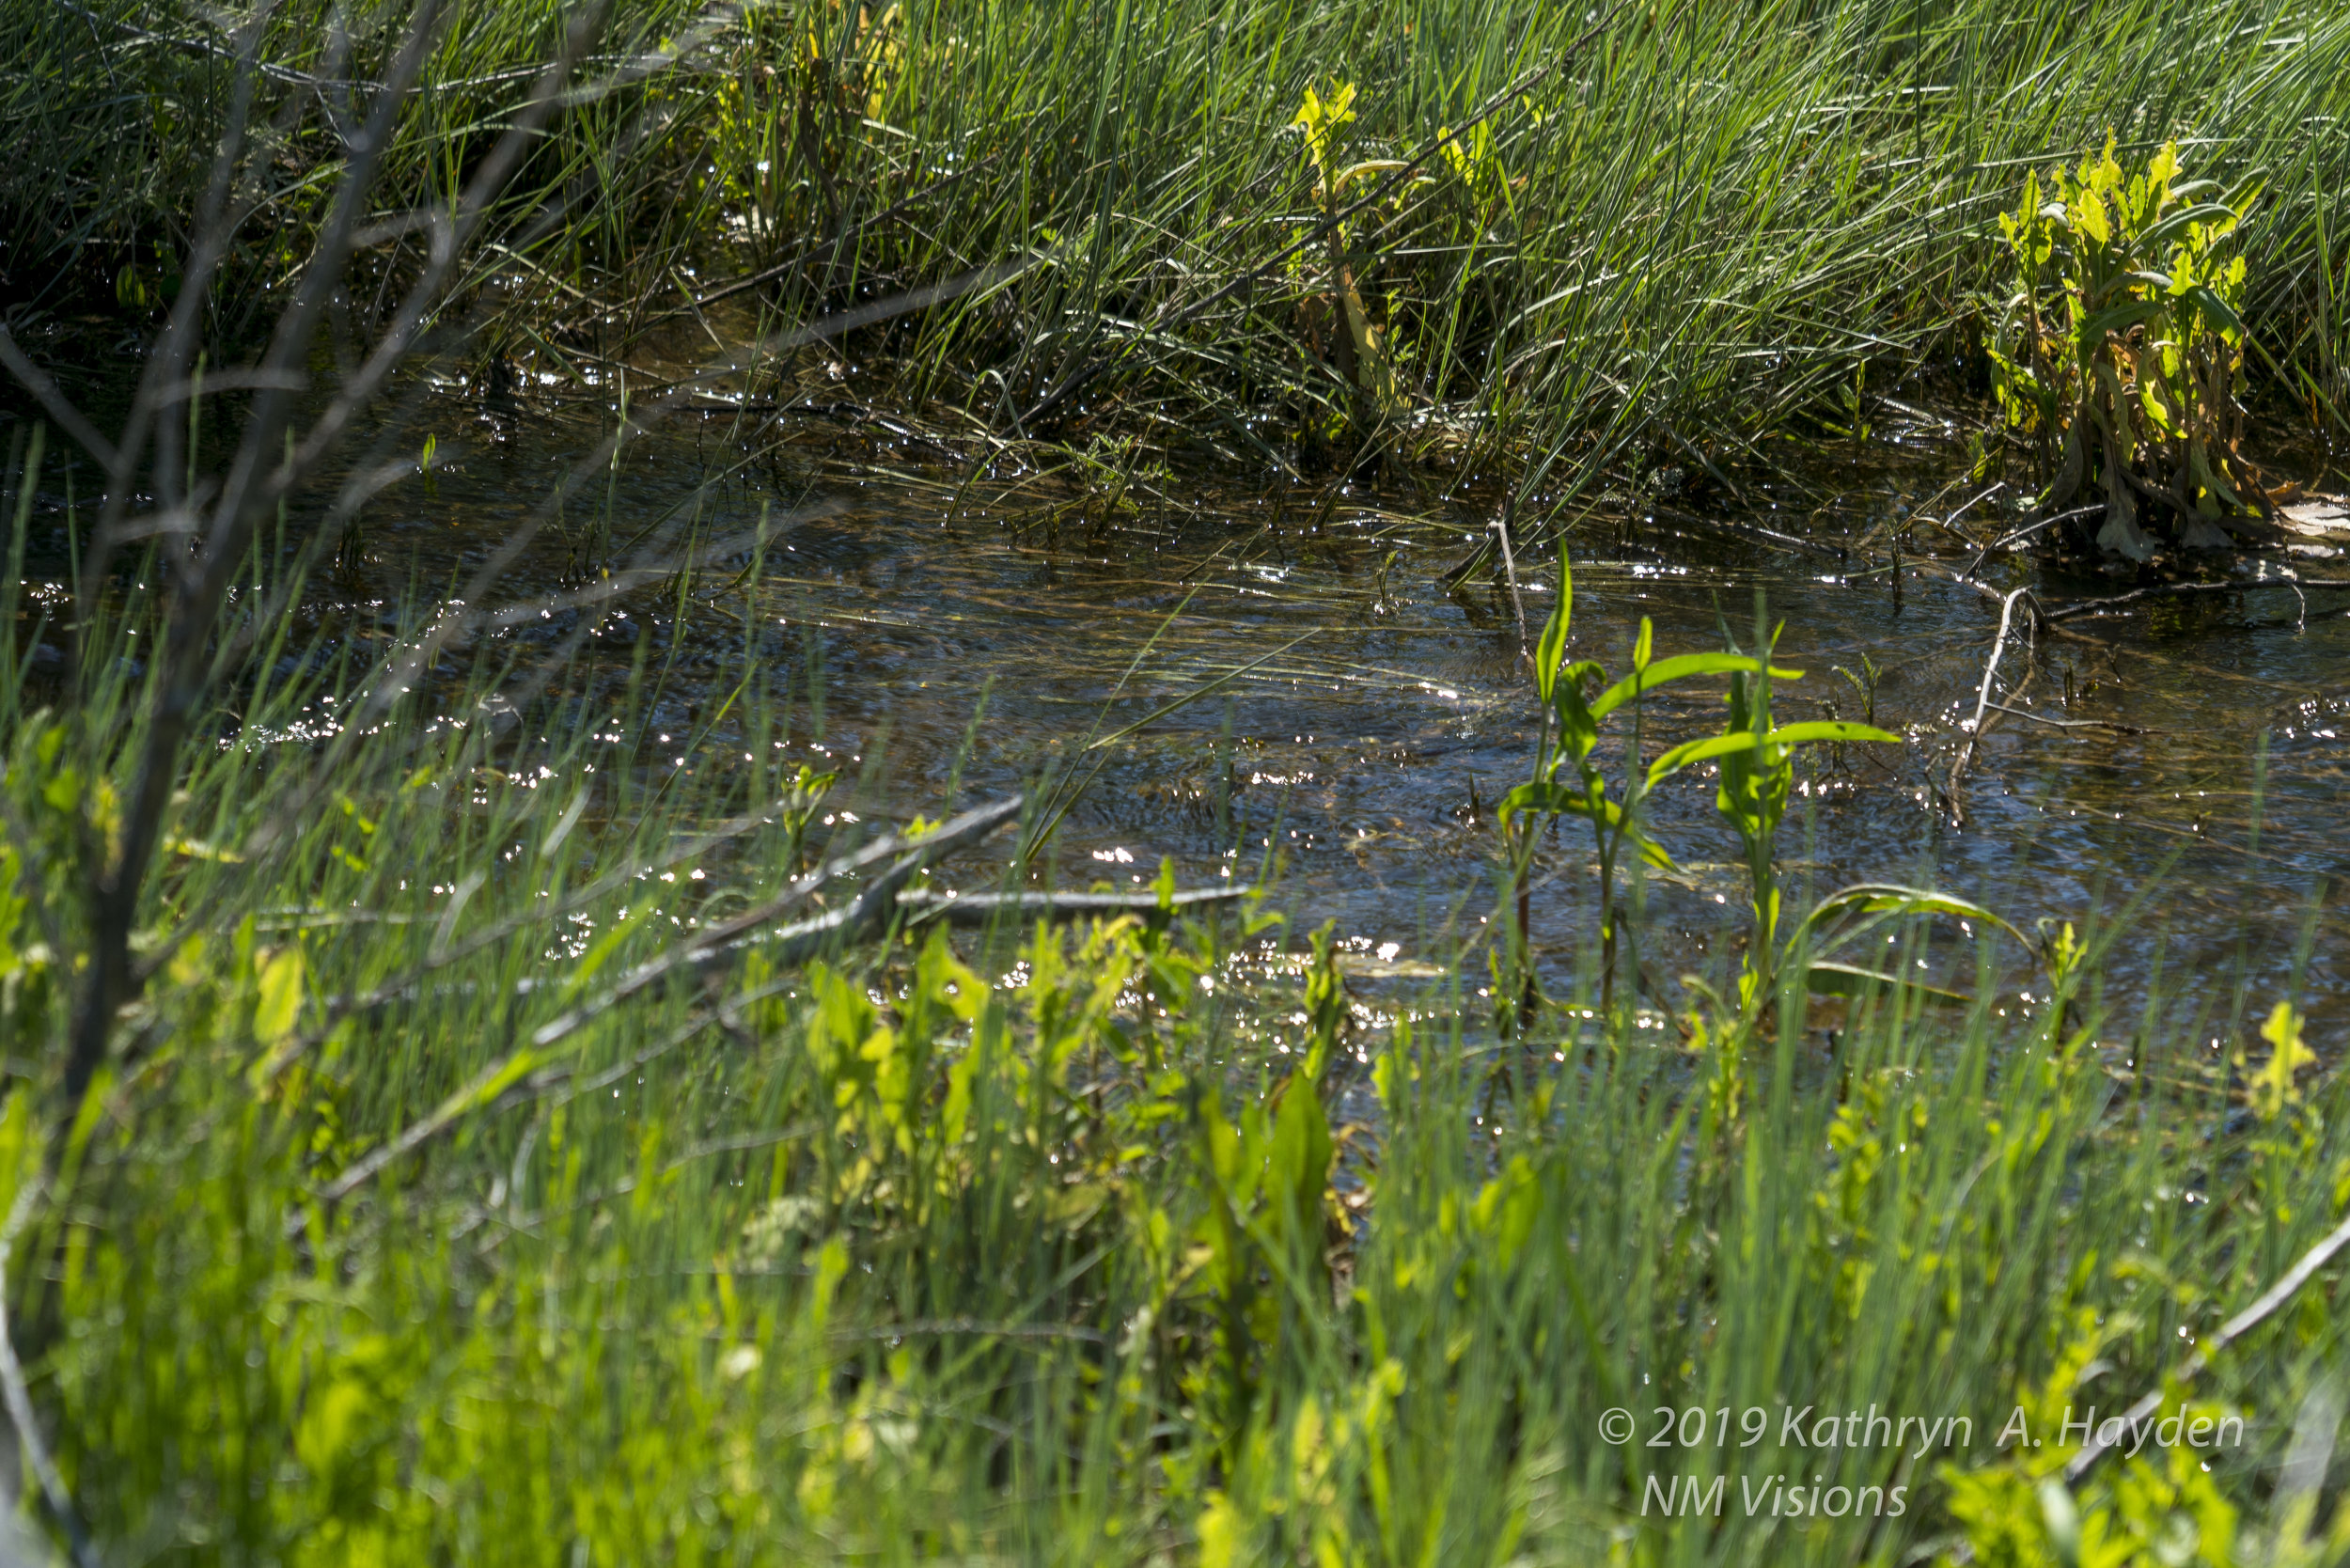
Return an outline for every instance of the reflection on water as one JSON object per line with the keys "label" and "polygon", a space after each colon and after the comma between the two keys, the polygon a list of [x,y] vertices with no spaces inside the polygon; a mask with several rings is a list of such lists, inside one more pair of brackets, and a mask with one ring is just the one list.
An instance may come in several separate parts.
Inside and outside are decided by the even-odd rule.
{"label": "reflection on water", "polygon": [[[1281,546],[1241,519],[1217,531],[1172,530],[1140,556],[890,515],[878,508],[802,529],[803,571],[764,589],[762,614],[823,629],[830,722],[868,736],[887,729],[891,792],[910,806],[936,794],[983,697],[988,707],[965,786],[1004,787],[1214,680],[1227,686],[1120,739],[1064,830],[1063,876],[1141,883],[1164,855],[1194,880],[1277,853],[1292,908],[1377,950],[1425,955],[1491,908],[1492,802],[1524,775],[1536,735],[1507,594],[1438,592],[1430,579],[1465,549],[1420,529],[1375,596],[1376,520],[1340,517],[1313,543]],[[1885,879],[1963,890],[2025,924],[2147,900],[2131,961],[2210,983],[2259,973],[2264,993],[2289,961],[2317,884],[2342,869],[2350,628],[2338,619],[2242,631],[2240,609],[2169,632],[2132,622],[2097,626],[2095,642],[2047,645],[2032,684],[1994,698],[2021,711],[1989,730],[1964,779],[1965,826],[1955,826],[1936,795],[1959,721],[1971,713],[1995,618],[1973,593],[1914,579],[1902,596],[1763,560],[1659,567],[1604,556],[1578,565],[1575,651],[1622,667],[1639,617],[1653,618],[1660,651],[1719,646],[1720,624],[1748,625],[1758,588],[1782,620],[1781,661],[1809,674],[1780,693],[1782,717],[1863,716],[1916,737],[1904,756],[1857,749],[1804,778],[1782,849],[1814,888]],[[1693,776],[1668,786],[1653,809],[1683,869],[1651,884],[1651,963],[1665,977],[1694,966],[1742,925],[1736,839],[1714,813],[1710,783]],[[1533,912],[1536,946],[1565,968],[1591,929],[1596,886],[1574,824],[1544,854]],[[1715,694],[1684,690],[1651,714],[1653,748],[1719,728]],[[2338,992],[2340,944],[2318,936],[2311,995]],[[1548,593],[1527,584],[1528,617],[1547,615]]]}

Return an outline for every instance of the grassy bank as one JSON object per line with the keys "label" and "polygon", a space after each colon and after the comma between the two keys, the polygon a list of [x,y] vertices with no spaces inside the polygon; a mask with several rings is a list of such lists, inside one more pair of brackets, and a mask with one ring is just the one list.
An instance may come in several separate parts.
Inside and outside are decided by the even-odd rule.
{"label": "grassy bank", "polygon": [[[66,685],[12,643],[0,959],[13,1085],[0,1121],[8,1325],[57,1490],[102,1560],[187,1562],[993,1560],[1115,1562],[2333,1561],[2350,1513],[2326,1510],[2341,1339],[2324,1275],[2197,1372],[2182,1366],[2339,1220],[2350,1160],[2340,1076],[2312,1079],[2275,998],[2105,995],[2093,931],[2050,942],[2018,1001],[1990,949],[1971,1008],[1909,990],[1860,999],[1824,1039],[1791,977],[1742,1005],[1725,976],[1675,1017],[1539,1003],[1494,1029],[1480,949],[1423,994],[1351,988],[1279,890],[1215,916],[921,929],[825,947],[778,933],[773,900],[807,869],[870,838],[856,778],[808,772],[810,700],[749,625],[736,700],[679,734],[645,723],[660,660],[597,647],[595,621],[567,609],[543,635],[446,638],[430,682],[411,655],[429,629],[322,628],[306,647],[257,594],[222,629],[260,640],[199,727],[133,944],[148,980],[78,1115],[55,1097],[88,918],[76,868],[121,819],[150,671],[125,658]],[[2090,1403],[2108,1414],[2153,1390],[2176,1431],[2058,1488]],[[966,893],[1002,877],[1007,839],[941,868]],[[135,651],[137,602],[90,636]],[[672,963],[732,921],[749,943]],[[1921,926],[1888,951],[1903,971],[1932,941]]]}
{"label": "grassy bank", "polygon": [[[1769,457],[1768,441],[1846,430],[1883,394],[1913,398],[1980,383],[1986,292],[2001,286],[1996,217],[2032,169],[2120,140],[2125,160],[2175,136],[2197,177],[2268,172],[2267,196],[2248,233],[2251,321],[2281,373],[2262,375],[2272,414],[2338,431],[2350,328],[2342,190],[2350,180],[2350,20],[2326,6],[2104,0],[2083,9],[1998,0],[1573,8],[1462,0],[717,8],[623,0],[592,48],[587,99],[543,136],[471,273],[463,357],[478,379],[608,387],[627,360],[674,366],[894,299],[891,316],[752,364],[751,392],[799,377],[1004,436],[1138,436],[1269,466],[1323,464],[1365,447],[1503,473],[1556,449],[1727,463]],[[0,174],[9,295],[47,310],[146,313],[169,295],[233,83],[237,37],[191,9],[101,3],[98,10],[20,5],[0,21],[8,71],[0,124],[27,154]],[[238,251],[214,292],[225,325],[265,323],[269,285],[298,265],[345,144],[331,123],[367,100],[333,84],[385,70],[400,13],[377,12],[337,33],[321,7],[287,5],[258,32],[257,113],[286,127],[260,192],[266,235]],[[550,6],[451,6],[375,197],[384,213],[446,201],[560,32]],[[362,340],[425,241],[389,231],[357,260],[344,330]],[[1324,103],[1355,93],[1323,131],[1295,126],[1309,87]]]}

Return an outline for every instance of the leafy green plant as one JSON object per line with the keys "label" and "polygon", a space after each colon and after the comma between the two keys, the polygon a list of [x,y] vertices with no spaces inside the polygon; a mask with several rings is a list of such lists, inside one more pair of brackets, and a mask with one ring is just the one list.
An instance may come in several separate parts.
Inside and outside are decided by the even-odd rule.
{"label": "leafy green plant", "polygon": [[[1765,656],[1733,671],[1728,687],[1729,718],[1723,741],[1745,736],[1744,745],[1724,745],[1711,755],[1720,758],[1716,808],[1739,834],[1748,873],[1750,931],[1740,983],[1741,1012],[1750,1017],[1774,990],[1778,966],[1785,956],[1778,948],[1781,897],[1777,870],[1777,837],[1794,788],[1794,755],[1802,745],[1860,742],[1900,745],[1902,738],[1869,724],[1834,720],[1776,725],[1772,713],[1773,679],[1800,679],[1801,672],[1774,670]],[[1766,653],[1777,646],[1778,629],[1767,626],[1758,598],[1755,641]],[[1805,923],[1808,928],[1824,911],[1815,909]]]}
{"label": "leafy green plant", "polygon": [[[1917,365],[1979,308],[1952,280],[1990,277],[1999,236],[1950,215],[2015,201],[2013,168],[2167,103],[2199,163],[2291,171],[2248,241],[2247,310],[2311,412],[2337,430],[2350,330],[2341,276],[2350,147],[2334,133],[2350,33],[2299,7],[2248,15],[2218,50],[2205,12],[2108,0],[2093,54],[2055,47],[2059,22],[2019,0],[1966,0],[1922,35],[1910,0],[1867,0],[1838,9],[1834,25],[1788,26],[1776,9],[1602,8],[1585,8],[1440,0],[1398,19],[1370,0],[1236,13],[1212,0],[1120,8],[1066,0],[968,16],[949,8],[824,3],[710,10],[682,0],[621,0],[583,102],[544,134],[469,275],[525,387],[607,385],[632,344],[704,318],[731,352],[760,332],[754,305],[785,328],[885,287],[921,291],[922,311],[829,337],[860,401],[946,400],[1013,440],[1041,433],[1032,408],[1071,417],[1085,387],[1085,429],[1157,430],[1151,409],[1278,456],[1300,406],[1353,425],[1360,384],[1331,373],[1348,321],[1317,236],[1295,288],[1266,289],[1304,214],[1293,122],[1308,74],[1356,86],[1345,139],[1419,163],[1442,186],[1348,220],[1346,245],[1358,300],[1425,417],[1411,446],[1501,473],[1553,447],[1657,421],[1709,451],[1831,416],[1857,365]],[[137,31],[28,5],[0,13],[0,54],[24,67],[0,86],[0,129],[33,153],[0,170],[11,276],[27,303],[66,297],[149,318],[174,272],[156,241],[187,231],[235,101],[238,24],[184,8],[100,10]],[[296,117],[257,178],[274,219],[204,287],[248,329],[306,256],[328,211],[319,195],[349,149],[305,80],[365,80],[385,65],[402,6],[340,28],[325,0],[256,11],[253,125]],[[388,148],[382,212],[429,212],[523,100],[565,10],[551,0],[461,0]],[[366,249],[353,300],[411,276],[430,247],[417,233]],[[929,292],[995,262],[1047,258],[957,299]],[[11,321],[29,352],[84,306]],[[1299,362],[1297,306],[1311,300],[1324,353]],[[139,283],[121,305],[112,286],[126,262]]]}
{"label": "leafy green plant", "polygon": [[1262,1387],[1301,1336],[1318,1332],[1316,1305],[1328,1298],[1330,1280],[1325,1253],[1331,1231],[1326,1195],[1336,1150],[1319,1083],[1332,1060],[1341,1013],[1330,1006],[1338,994],[1330,927],[1316,937],[1315,963],[1308,989],[1308,1036],[1297,1066],[1266,1094],[1253,1099],[1229,1119],[1214,1087],[1198,1077],[1186,1086],[1198,1181],[1206,1203],[1194,1236],[1198,1262],[1190,1288],[1212,1315],[1214,1356],[1191,1372],[1185,1391],[1220,1414],[1228,1469],[1243,1460],[1241,1444],[1262,1427]]}
{"label": "leafy green plant", "polygon": [[[1802,679],[1802,671],[1769,668],[1763,659],[1735,651],[1653,657],[1652,624],[1644,617],[1631,652],[1631,672],[1601,690],[1606,671],[1596,661],[1567,661],[1573,607],[1572,562],[1561,549],[1557,604],[1535,650],[1536,681],[1544,712],[1532,777],[1506,795],[1499,813],[1518,886],[1523,888],[1536,840],[1545,823],[1570,814],[1590,823],[1598,863],[1603,1007],[1611,1011],[1620,927],[1614,887],[1626,851],[1653,866],[1672,870],[1673,861],[1641,821],[1643,802],[1662,782],[1687,767],[1713,760],[1721,766],[1718,803],[1747,843],[1756,916],[1753,952],[1767,951],[1777,931],[1778,895],[1773,866],[1777,827],[1793,786],[1792,755],[1800,745],[1822,742],[1898,742],[1899,738],[1870,726],[1832,720],[1772,727],[1769,709],[1770,681]],[[1729,725],[1723,733],[1675,745],[1643,767],[1646,694],[1681,681],[1718,675],[1731,677]],[[1612,785],[1595,756],[1606,720],[1627,707],[1632,714],[1622,787]],[[1755,995],[1770,981],[1767,964],[1748,980]],[[1527,917],[1521,895],[1520,942]]]}
{"label": "leafy green plant", "polygon": [[[1651,865],[1669,869],[1674,862],[1641,823],[1640,805],[1650,792],[1682,767],[1753,744],[1750,736],[1716,736],[1672,747],[1642,770],[1646,694],[1681,680],[1749,668],[1755,661],[1738,653],[1704,653],[1653,659],[1653,626],[1644,617],[1631,654],[1632,673],[1600,690],[1606,672],[1597,661],[1566,659],[1574,609],[1571,558],[1561,548],[1557,601],[1534,651],[1537,690],[1543,705],[1541,732],[1530,778],[1506,794],[1498,814],[1519,894],[1518,942],[1524,943],[1527,919],[1524,889],[1534,849],[1544,827],[1562,815],[1579,817],[1590,824],[1598,863],[1603,1006],[1611,1011],[1620,925],[1614,902],[1617,870],[1626,848]],[[1594,754],[1606,720],[1629,706],[1632,729],[1621,789],[1612,784]]]}
{"label": "leafy green plant", "polygon": [[2216,548],[2265,532],[2259,520],[2270,509],[2259,477],[2241,455],[2245,415],[2235,397],[2244,360],[2247,260],[2233,242],[2263,189],[2256,177],[2225,193],[2212,180],[2184,180],[2177,144],[2166,144],[2140,172],[2124,173],[2109,137],[2104,154],[2053,171],[2044,191],[2038,174],[2029,176],[2019,207],[1999,218],[2016,277],[1991,350],[2007,430],[2033,452],[2049,478],[2038,502],[2044,514],[2060,513],[2085,494],[2103,496],[2098,546],[2137,562],[2150,558],[2158,537],[2186,548]]}
{"label": "leafy green plant", "polygon": [[[2027,1440],[2006,1443],[2000,1462],[1972,1469],[1945,1466],[1950,1511],[1983,1568],[2032,1568],[2044,1563],[2078,1564],[2080,1568],[2129,1568],[2148,1563],[2222,1568],[2237,1561],[2239,1515],[2194,1449],[2182,1442],[2155,1444],[2114,1461],[2111,1473],[2080,1489],[2067,1484],[2062,1474],[2079,1444],[2031,1438],[2027,1433],[2056,1435],[2086,1407],[2084,1386],[2103,1347],[2118,1335],[2099,1325],[2092,1309],[2079,1307],[2050,1316],[2049,1331],[2060,1342],[2049,1375],[2037,1387],[2021,1389],[2014,1408]],[[2177,1401],[2155,1412],[2152,1425],[2201,1419],[2208,1427],[2243,1414],[2208,1402]]]}
{"label": "leafy green plant", "polygon": [[1290,127],[1302,133],[1308,161],[1315,178],[1313,196],[1326,225],[1326,271],[1323,293],[1309,302],[1317,322],[1334,314],[1339,318],[1330,336],[1331,361],[1351,394],[1355,425],[1368,430],[1392,416],[1401,407],[1402,391],[1380,328],[1374,325],[1360,293],[1340,212],[1347,187],[1364,179],[1402,168],[1399,160],[1372,159],[1341,163],[1345,129],[1355,118],[1355,85],[1336,83],[1325,99],[1308,85]]}
{"label": "leafy green plant", "polygon": [[1875,724],[1877,689],[1886,672],[1864,649],[1858,655],[1859,669],[1857,673],[1843,666],[1833,666],[1833,672],[1842,678],[1863,700],[1863,721],[1872,725]]}

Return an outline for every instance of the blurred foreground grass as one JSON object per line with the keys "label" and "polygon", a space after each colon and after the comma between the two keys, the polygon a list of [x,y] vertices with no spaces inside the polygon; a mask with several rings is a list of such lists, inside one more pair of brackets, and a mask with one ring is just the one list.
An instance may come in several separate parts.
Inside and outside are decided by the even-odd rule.
{"label": "blurred foreground grass", "polygon": [[[136,947],[152,977],[79,1116],[54,1118],[80,916],[72,838],[118,799],[139,672],[126,660],[68,708],[11,652],[0,1004],[13,1086],[0,1125],[8,1320],[62,1482],[108,1561],[219,1563],[791,1561],[1904,1562],[1965,1548],[1984,1562],[2333,1561],[2323,1477],[2342,1405],[2330,1272],[2167,1397],[2164,1412],[2240,1425],[2225,1446],[2148,1445],[2052,1492],[2090,1404],[2109,1414],[2150,1388],[2339,1220],[2350,1185],[2340,1075],[2311,1076],[2289,1011],[2255,1040],[2267,1002],[2104,995],[2091,934],[2058,941],[2020,1005],[1985,959],[1979,1005],[1956,1012],[1916,991],[1861,998],[1824,1052],[1794,991],[1677,1017],[1552,1007],[1500,1038],[1463,994],[1354,998],[1329,950],[1256,903],[1205,921],[1152,916],[949,936],[938,926],[782,968],[760,941],[692,979],[629,991],[620,978],[760,902],[855,832],[831,779],[773,764],[794,721],[791,692],[755,681],[705,731],[654,745],[639,726],[647,672],[598,686],[586,654],[534,662],[488,638],[452,658],[470,675],[366,704],[381,647],[261,645],[261,678],[224,696],[185,778]],[[1845,1414],[1950,1423],[1889,1443]]]}

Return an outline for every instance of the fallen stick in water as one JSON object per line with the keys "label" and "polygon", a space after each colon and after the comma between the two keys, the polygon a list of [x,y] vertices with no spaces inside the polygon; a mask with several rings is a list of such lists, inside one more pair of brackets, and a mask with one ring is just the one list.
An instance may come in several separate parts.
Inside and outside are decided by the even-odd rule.
{"label": "fallen stick in water", "polygon": [[1946,790],[1954,813],[1963,815],[1963,808],[1958,800],[1957,792],[1961,777],[1982,730],[1993,683],[2007,641],[2015,603],[2030,591],[2028,588],[2018,588],[2003,598],[2000,623],[1983,673],[1976,710],[1967,729],[1967,736],[1953,763]]}
{"label": "fallen stick in water", "polygon": [[2081,521],[2103,515],[2107,509],[2105,502],[2052,515],[2013,532],[1982,547],[1959,575],[1961,582],[1969,579],[1989,556],[2047,528],[2069,522]]}

